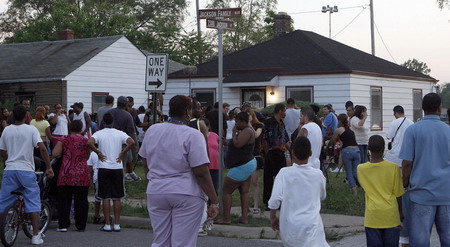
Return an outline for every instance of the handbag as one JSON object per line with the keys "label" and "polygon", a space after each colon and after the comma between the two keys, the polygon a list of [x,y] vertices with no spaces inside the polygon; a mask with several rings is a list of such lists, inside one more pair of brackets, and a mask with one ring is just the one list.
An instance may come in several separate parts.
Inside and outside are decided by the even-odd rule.
{"label": "handbag", "polygon": [[406,119],[406,118],[405,116],[403,120],[397,129],[394,135],[394,136],[390,142],[388,142],[388,150],[391,150],[392,148],[392,144],[394,140],[394,137],[395,139],[397,133],[399,129],[402,125]]}

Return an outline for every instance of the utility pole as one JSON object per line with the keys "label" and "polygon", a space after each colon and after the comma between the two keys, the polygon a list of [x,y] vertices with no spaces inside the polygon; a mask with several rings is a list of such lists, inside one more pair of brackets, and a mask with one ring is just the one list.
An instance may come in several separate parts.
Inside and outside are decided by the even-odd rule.
{"label": "utility pole", "polygon": [[197,36],[199,48],[198,46],[199,57],[198,60],[199,58],[198,64],[202,63],[203,58],[202,54],[203,50],[201,39],[201,34],[200,19],[198,14],[199,12],[199,0],[196,0],[196,7],[197,25]]}
{"label": "utility pole", "polygon": [[375,56],[375,44],[374,27],[374,13],[373,4],[373,0],[370,0],[370,10],[371,28],[371,47],[372,55]]}
{"label": "utility pole", "polygon": [[331,14],[335,12],[338,12],[338,6],[333,6],[335,7],[328,5],[326,6],[322,6],[322,13],[326,13],[329,12],[329,37],[331,40]]}

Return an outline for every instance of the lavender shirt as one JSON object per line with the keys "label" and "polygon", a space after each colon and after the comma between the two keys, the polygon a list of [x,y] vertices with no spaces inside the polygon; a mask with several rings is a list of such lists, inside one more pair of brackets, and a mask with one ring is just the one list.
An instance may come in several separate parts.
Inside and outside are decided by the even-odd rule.
{"label": "lavender shirt", "polygon": [[180,194],[200,197],[206,200],[206,196],[197,182],[196,178],[192,172],[192,168],[209,163],[205,140],[201,132],[188,126],[169,123],[153,124],[147,131],[140,149],[139,155],[147,159],[147,165],[149,169],[147,176],[149,181],[146,194]]}

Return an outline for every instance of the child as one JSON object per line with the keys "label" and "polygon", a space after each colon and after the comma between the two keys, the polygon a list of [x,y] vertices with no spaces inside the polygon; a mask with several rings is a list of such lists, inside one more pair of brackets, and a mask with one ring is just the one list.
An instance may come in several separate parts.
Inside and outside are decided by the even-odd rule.
{"label": "child", "polygon": [[95,152],[91,152],[90,156],[87,162],[88,166],[89,166],[92,179],[92,182],[94,186],[95,207],[95,213],[93,223],[96,224],[100,224],[104,223],[101,218],[100,215],[101,200],[97,197],[98,185],[98,156]]}
{"label": "child", "polygon": [[[293,166],[282,168],[275,179],[272,194],[269,203],[271,223],[274,230],[280,230],[280,235],[283,242],[284,246],[327,247],[329,246],[326,241],[323,223],[320,215],[321,201],[325,199],[326,195],[326,182],[325,178],[320,170],[313,167],[311,163],[308,163],[308,158],[312,155],[311,144],[307,137],[303,136],[298,136],[294,142],[293,147]],[[276,211],[280,206],[280,221],[276,215]]]}
{"label": "child", "polygon": [[393,246],[398,246],[400,229],[400,214],[401,197],[404,192],[400,170],[396,164],[384,160],[383,156],[385,145],[384,139],[378,135],[374,135],[369,138],[368,148],[371,154],[371,158],[370,162],[359,165],[357,169],[357,175],[359,183],[365,191],[365,199],[366,203],[365,218],[364,224],[365,228],[367,245],[368,247],[377,246],[382,246],[386,247]]}

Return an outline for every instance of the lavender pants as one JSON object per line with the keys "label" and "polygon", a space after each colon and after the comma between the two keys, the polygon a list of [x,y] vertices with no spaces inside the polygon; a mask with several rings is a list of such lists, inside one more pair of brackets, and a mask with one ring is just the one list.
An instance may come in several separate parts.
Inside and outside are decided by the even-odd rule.
{"label": "lavender pants", "polygon": [[195,247],[197,238],[198,231],[205,204],[205,200],[199,197],[177,194],[147,194],[147,205],[153,230],[154,236],[152,247],[164,247],[168,246],[175,247]]}

